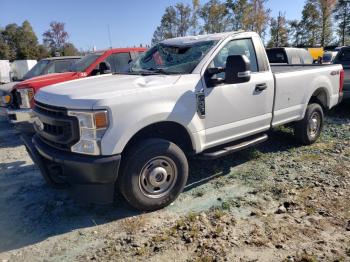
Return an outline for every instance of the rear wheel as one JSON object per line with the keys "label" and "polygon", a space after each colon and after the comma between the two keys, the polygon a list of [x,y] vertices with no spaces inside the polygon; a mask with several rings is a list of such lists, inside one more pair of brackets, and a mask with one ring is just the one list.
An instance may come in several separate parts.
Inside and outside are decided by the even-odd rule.
{"label": "rear wheel", "polygon": [[118,182],[120,191],[130,205],[140,210],[147,211],[151,211],[160,209],[172,203],[182,191],[187,181],[188,175],[188,163],[185,155],[181,149],[176,145],[169,141],[161,139],[148,139],[133,147],[129,150],[122,165],[121,174]]}
{"label": "rear wheel", "polygon": [[295,128],[295,134],[299,141],[305,145],[309,145],[315,143],[320,136],[321,132],[322,132],[324,119],[324,115],[322,107],[318,104],[314,103],[315,104],[309,104],[306,111],[304,119],[296,123]]}

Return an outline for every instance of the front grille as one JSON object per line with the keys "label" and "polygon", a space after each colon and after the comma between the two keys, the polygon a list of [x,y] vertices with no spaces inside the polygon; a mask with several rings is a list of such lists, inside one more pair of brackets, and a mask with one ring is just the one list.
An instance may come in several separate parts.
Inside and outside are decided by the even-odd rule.
{"label": "front grille", "polygon": [[67,111],[65,108],[61,107],[57,107],[44,104],[37,101],[35,101],[35,111],[43,113],[52,116],[56,117],[54,116],[62,117],[67,116]]}
{"label": "front grille", "polygon": [[35,113],[42,123],[42,125],[34,124],[35,129],[42,141],[56,148],[63,150],[70,150],[70,147],[79,141],[79,130],[78,121],[75,117],[67,116],[67,109],[61,107],[57,107],[48,105],[35,101],[34,111]]}

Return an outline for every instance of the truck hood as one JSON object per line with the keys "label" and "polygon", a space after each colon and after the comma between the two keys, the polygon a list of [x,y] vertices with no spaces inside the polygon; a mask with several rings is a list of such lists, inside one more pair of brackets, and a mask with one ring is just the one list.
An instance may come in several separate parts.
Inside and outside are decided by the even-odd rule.
{"label": "truck hood", "polygon": [[168,87],[176,83],[176,81],[181,77],[178,75],[151,75],[147,76],[133,75],[104,75],[102,76],[90,77],[73,81],[62,83],[47,87],[39,92],[34,98],[41,103],[74,109],[92,109],[96,102],[106,99],[117,98],[131,94],[140,94],[144,93],[144,90],[154,90],[161,88]]}
{"label": "truck hood", "polygon": [[67,72],[63,73],[59,73],[49,74],[31,78],[24,81],[18,83],[15,87],[17,89],[30,87],[34,89],[34,92],[39,91],[37,90],[41,88],[50,85],[79,78],[81,73],[73,72]]}

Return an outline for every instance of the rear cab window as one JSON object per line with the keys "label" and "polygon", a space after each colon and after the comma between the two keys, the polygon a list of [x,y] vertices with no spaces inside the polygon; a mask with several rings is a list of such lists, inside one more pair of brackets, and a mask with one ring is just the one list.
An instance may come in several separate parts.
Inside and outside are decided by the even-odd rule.
{"label": "rear cab window", "polygon": [[121,53],[116,53],[112,54],[104,60],[109,64],[113,73],[120,72],[127,72],[129,68],[129,64],[131,61],[131,57],[129,52],[125,52]]}
{"label": "rear cab window", "polygon": [[288,58],[286,53],[284,49],[270,49],[266,50],[268,58],[270,63],[274,63],[283,64],[288,63]]}

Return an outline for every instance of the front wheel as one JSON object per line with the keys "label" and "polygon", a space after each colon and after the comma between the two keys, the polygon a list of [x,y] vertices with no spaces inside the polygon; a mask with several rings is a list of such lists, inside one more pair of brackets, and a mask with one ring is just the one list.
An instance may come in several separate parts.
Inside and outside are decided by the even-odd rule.
{"label": "front wheel", "polygon": [[125,161],[122,165],[121,174],[118,181],[120,191],[129,204],[139,210],[146,211],[152,211],[160,209],[172,203],[182,191],[187,181],[188,175],[188,164],[186,156],[178,146],[169,141],[161,139],[147,139],[130,149],[127,154]]}
{"label": "front wheel", "polygon": [[315,103],[313,104],[309,104],[306,111],[304,119],[303,119],[295,124],[295,134],[299,141],[306,145],[309,145],[315,143],[320,136],[321,132],[322,132],[324,119],[324,115],[322,107],[319,104]]}

